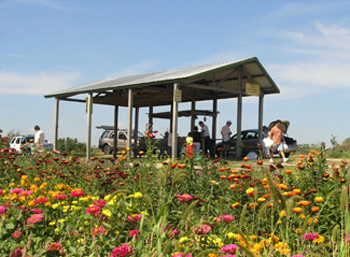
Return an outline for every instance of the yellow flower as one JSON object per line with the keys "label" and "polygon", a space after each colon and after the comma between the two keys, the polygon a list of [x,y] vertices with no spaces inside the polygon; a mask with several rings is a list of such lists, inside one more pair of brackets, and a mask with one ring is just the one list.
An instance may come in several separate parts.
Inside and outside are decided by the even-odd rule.
{"label": "yellow flower", "polygon": [[227,236],[230,240],[231,239],[233,238],[235,234],[232,232],[230,232],[226,234],[226,238]]}
{"label": "yellow flower", "polygon": [[297,234],[301,234],[303,232],[302,229],[299,228],[295,230],[296,235]]}
{"label": "yellow flower", "polygon": [[216,246],[221,247],[225,244],[223,243],[221,238],[216,238],[218,239],[214,239],[213,242]]}
{"label": "yellow flower", "polygon": [[298,216],[300,217],[298,218],[304,219],[307,217],[303,214],[302,214]]}
{"label": "yellow flower", "polygon": [[212,180],[211,179],[211,184],[214,185],[219,185],[219,182]]}
{"label": "yellow flower", "polygon": [[50,226],[54,226],[56,223],[57,222],[53,221],[49,223]]}
{"label": "yellow flower", "polygon": [[282,222],[282,220],[278,220],[277,223],[277,224],[281,224]]}
{"label": "yellow flower", "polygon": [[11,183],[10,182],[9,187],[14,187],[15,185],[15,183]]}
{"label": "yellow flower", "polygon": [[142,198],[143,194],[142,196],[142,193],[138,192],[134,194],[134,198]]}
{"label": "yellow flower", "polygon": [[321,244],[322,243],[326,240],[325,239],[324,237],[319,235],[319,237],[318,238],[313,240],[313,243]]}
{"label": "yellow flower", "polygon": [[59,219],[57,222],[62,224],[63,223],[65,222],[65,219]]}
{"label": "yellow flower", "polygon": [[110,217],[111,217],[112,213],[109,209],[103,209],[102,212],[105,216]]}
{"label": "yellow flower", "polygon": [[55,203],[57,204],[53,204],[51,207],[54,209],[55,209],[61,204],[59,203]]}
{"label": "yellow flower", "polygon": [[266,201],[266,199],[262,197],[260,198],[259,198],[256,200],[260,203],[262,203]]}
{"label": "yellow flower", "polygon": [[55,231],[57,234],[60,230],[57,226],[54,231]]}
{"label": "yellow flower", "polygon": [[76,241],[80,244],[83,244],[84,243],[84,239],[82,238],[80,239],[79,239]]}
{"label": "yellow flower", "polygon": [[257,238],[257,236],[255,235],[251,235],[250,238],[252,240],[256,240]]}
{"label": "yellow flower", "polygon": [[35,182],[41,181],[40,180],[40,178],[36,177],[32,180]]}
{"label": "yellow flower", "polygon": [[286,211],[285,210],[281,210],[280,214],[279,214],[281,218],[286,217]]}
{"label": "yellow flower", "polygon": [[320,203],[324,200],[323,199],[322,197],[316,197],[315,200],[315,202]]}

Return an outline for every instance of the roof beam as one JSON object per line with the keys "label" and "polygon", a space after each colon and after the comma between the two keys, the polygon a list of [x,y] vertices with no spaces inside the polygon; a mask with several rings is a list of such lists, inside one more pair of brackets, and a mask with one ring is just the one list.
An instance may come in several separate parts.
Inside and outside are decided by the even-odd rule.
{"label": "roof beam", "polygon": [[180,86],[184,86],[198,89],[207,90],[218,92],[224,92],[234,94],[238,94],[238,92],[239,91],[235,90],[224,88],[210,86],[200,85],[192,83],[190,84],[183,84]]}

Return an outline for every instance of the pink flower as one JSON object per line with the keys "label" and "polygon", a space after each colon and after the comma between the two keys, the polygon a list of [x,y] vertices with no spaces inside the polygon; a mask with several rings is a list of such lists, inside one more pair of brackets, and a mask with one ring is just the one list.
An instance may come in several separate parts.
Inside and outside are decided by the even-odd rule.
{"label": "pink flower", "polygon": [[309,240],[314,240],[318,238],[319,237],[317,233],[311,234],[313,233],[305,233],[302,237],[304,238],[302,239]]}
{"label": "pink flower", "polygon": [[222,215],[217,218],[216,219],[217,222],[220,223],[222,222],[220,221],[226,222],[224,223],[229,223],[233,221],[233,220],[236,218],[230,215]]}
{"label": "pink flower", "polygon": [[14,189],[13,189],[9,192],[12,194],[17,193],[18,194],[23,192],[24,190],[21,188],[16,188]]}
{"label": "pink flower", "polygon": [[225,255],[223,256],[219,256],[222,257],[236,257],[236,255]]}
{"label": "pink flower", "polygon": [[63,248],[61,244],[59,243],[61,242],[56,242],[58,243],[51,243],[48,248],[48,251],[59,251]]}
{"label": "pink flower", "polygon": [[48,198],[39,198],[34,200],[34,204],[42,204],[47,202],[48,200]]}
{"label": "pink flower", "polygon": [[94,205],[99,207],[102,208],[107,204],[107,201],[103,199],[99,201],[94,201],[93,205],[94,203]]}
{"label": "pink flower", "polygon": [[98,215],[100,212],[100,208],[97,206],[92,206],[88,208],[87,208],[86,212],[87,214],[91,214],[97,216],[98,216]]}
{"label": "pink flower", "polygon": [[122,245],[124,246],[118,247],[113,249],[110,257],[121,257],[128,256],[132,255],[134,251],[133,251],[132,247],[127,244]]}
{"label": "pink flower", "polygon": [[232,244],[230,245],[229,245],[222,247],[221,252],[226,253],[235,253],[237,248],[237,245],[233,244]]}
{"label": "pink flower", "polygon": [[0,215],[4,215],[2,214],[6,213],[6,207],[5,207],[1,205],[0,206]]}
{"label": "pink flower", "polygon": [[192,196],[187,194],[183,194],[183,195],[178,194],[176,195],[180,201],[189,201],[193,199],[193,197]]}
{"label": "pink flower", "polygon": [[129,236],[132,237],[138,237],[140,232],[140,230],[132,230],[129,232]]}
{"label": "pink flower", "polygon": [[136,223],[140,221],[142,217],[142,214],[139,214],[135,216],[127,216],[127,220],[133,223]]}
{"label": "pink flower", "polygon": [[106,235],[108,232],[105,228],[101,226],[102,227],[98,227],[94,229],[93,230],[92,232],[93,236]]}
{"label": "pink flower", "polygon": [[17,249],[13,251],[10,255],[10,257],[22,257],[23,253],[23,249],[19,248],[17,248]]}
{"label": "pink flower", "polygon": [[39,209],[32,209],[32,212],[38,214],[43,213],[43,210]]}
{"label": "pink flower", "polygon": [[344,234],[344,244],[345,244],[349,243],[350,245],[350,235],[346,232],[344,232],[345,236]]}
{"label": "pink flower", "polygon": [[175,236],[179,234],[181,232],[176,229],[173,230],[171,230],[168,235],[169,237],[170,238]]}
{"label": "pink flower", "polygon": [[77,197],[84,196],[85,193],[81,190],[79,189],[75,190],[72,191],[70,196],[73,197]]}
{"label": "pink flower", "polygon": [[38,222],[39,221],[40,221],[45,217],[41,214],[34,214],[33,216],[27,219],[28,224],[29,223],[33,223],[33,224]]}
{"label": "pink flower", "polygon": [[25,190],[20,193],[19,194],[23,196],[27,196],[32,194],[33,192],[30,190]]}
{"label": "pink flower", "polygon": [[60,200],[62,200],[68,198],[68,196],[66,195],[62,195],[58,194],[53,197],[54,198]]}
{"label": "pink flower", "polygon": [[190,229],[192,230],[194,234],[199,235],[207,234],[211,229],[211,227],[205,224],[204,224],[200,226],[194,226]]}
{"label": "pink flower", "polygon": [[18,238],[21,234],[20,230],[16,230],[13,234],[13,236],[12,234],[13,238]]}
{"label": "pink flower", "polygon": [[291,257],[305,257],[303,255],[299,254],[298,255],[294,255]]}
{"label": "pink flower", "polygon": [[0,190],[0,195],[3,195],[4,194],[1,188]]}

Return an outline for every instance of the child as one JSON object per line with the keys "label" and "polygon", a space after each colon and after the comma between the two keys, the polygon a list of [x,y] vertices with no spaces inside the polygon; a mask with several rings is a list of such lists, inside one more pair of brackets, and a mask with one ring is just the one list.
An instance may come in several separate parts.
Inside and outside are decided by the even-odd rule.
{"label": "child", "polygon": [[193,158],[193,154],[195,147],[194,143],[193,145],[193,139],[192,134],[193,133],[189,132],[187,137],[186,138],[186,158]]}

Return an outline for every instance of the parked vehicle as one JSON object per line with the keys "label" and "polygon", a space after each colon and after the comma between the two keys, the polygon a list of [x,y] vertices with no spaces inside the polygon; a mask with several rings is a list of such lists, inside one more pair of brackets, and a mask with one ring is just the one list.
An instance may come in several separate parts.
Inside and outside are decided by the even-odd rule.
{"label": "parked vehicle", "polygon": [[[98,126],[97,129],[104,129],[99,139],[99,148],[106,154],[110,154],[113,152],[114,130],[114,126]],[[127,146],[127,142],[128,138],[127,131],[126,129],[119,129],[117,137],[117,151],[125,150]],[[160,156],[168,149],[167,142],[167,138],[162,138],[160,139],[154,138],[151,140],[157,141],[156,147],[160,152]],[[146,151],[146,145],[144,135],[139,131],[138,134],[137,147],[138,151]],[[178,153],[180,153],[180,149],[183,147],[183,143],[185,139],[184,137],[178,137]],[[134,149],[134,133],[132,130],[131,148]]]}
{"label": "parked vehicle", "polygon": [[[259,137],[259,133],[258,129],[250,129],[241,131],[242,152],[242,156],[246,156],[250,151],[255,150],[259,150],[258,144],[261,144]],[[295,152],[299,148],[295,139],[288,137],[287,132],[290,124],[289,121],[282,121],[281,128],[289,150],[285,151],[285,156],[288,158],[291,152]],[[231,137],[231,140],[229,153],[232,157],[236,155],[236,149],[237,133]],[[223,146],[222,142],[216,144],[215,149],[216,156],[220,156],[220,152]],[[271,122],[268,128],[269,131],[275,126],[275,122]]]}
{"label": "parked vehicle", "polygon": [[[99,148],[106,154],[111,154],[113,150],[114,132],[114,127],[112,126],[99,126],[96,128],[100,129],[104,129],[104,130],[99,139]],[[127,130],[125,129],[121,129],[117,131],[117,151],[124,150],[127,146],[128,137]],[[139,132],[138,133],[138,137],[137,146],[140,147],[140,142],[143,138],[143,134]],[[132,131],[131,147],[133,148],[134,146],[134,131]],[[145,150],[145,146],[141,146],[141,150]]]}
{"label": "parked vehicle", "polygon": [[[18,136],[14,137],[11,141],[10,144],[10,148],[14,149],[17,153],[29,153],[30,155],[31,151],[35,148],[34,139],[35,134],[25,134],[27,135]],[[53,147],[52,143],[49,142],[48,143],[46,139],[42,146],[42,149],[44,149],[48,151],[53,151]]]}

